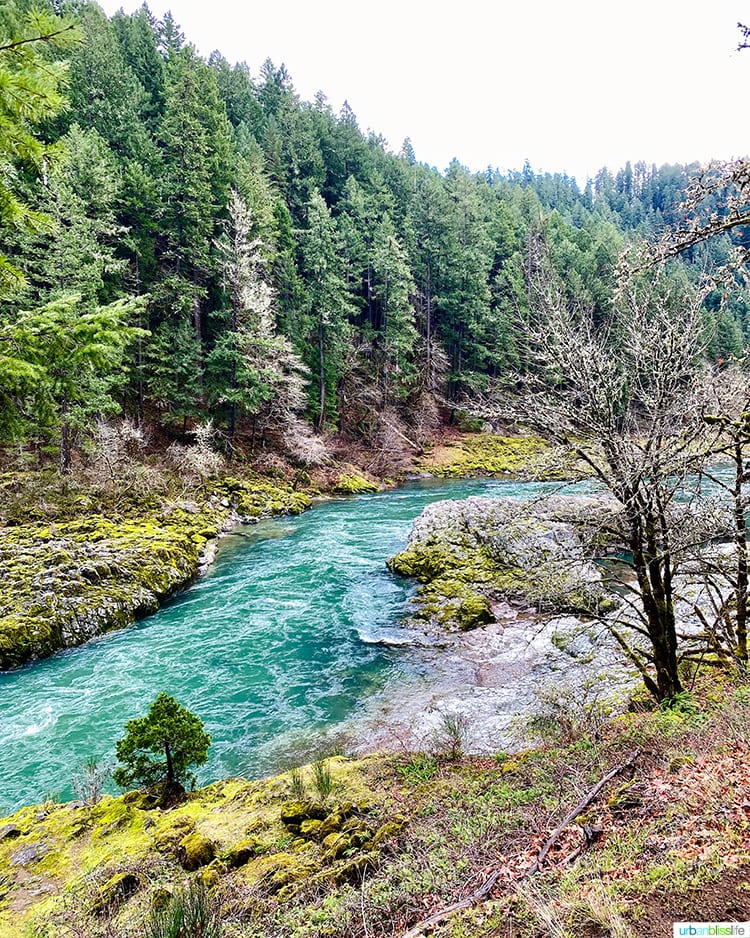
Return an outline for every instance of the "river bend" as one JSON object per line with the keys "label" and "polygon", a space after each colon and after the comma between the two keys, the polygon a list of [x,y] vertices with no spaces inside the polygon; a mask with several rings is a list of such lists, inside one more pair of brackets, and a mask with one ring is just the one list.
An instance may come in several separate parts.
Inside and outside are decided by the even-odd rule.
{"label": "river bend", "polygon": [[362,715],[417,677],[429,683],[429,664],[405,640],[399,621],[412,586],[387,571],[384,560],[405,545],[414,518],[433,500],[478,495],[531,496],[555,485],[481,480],[442,482],[428,480],[379,494],[321,502],[302,515],[264,521],[224,540],[215,563],[203,577],[154,615],[127,629],[0,676],[0,814],[47,797],[73,798],[70,781],[77,767],[88,760],[113,761],[114,742],[122,736],[125,720],[143,715],[158,691],[165,690],[201,717],[212,737],[209,761],[199,772],[199,782],[230,776],[260,777],[307,757]]}

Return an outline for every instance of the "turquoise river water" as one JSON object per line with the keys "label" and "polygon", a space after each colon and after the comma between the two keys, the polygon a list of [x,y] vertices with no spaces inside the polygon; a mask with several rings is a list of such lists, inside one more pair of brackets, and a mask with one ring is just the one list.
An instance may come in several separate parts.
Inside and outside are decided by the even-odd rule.
{"label": "turquoise river water", "polygon": [[208,762],[198,773],[200,783],[226,776],[258,777],[286,767],[311,754],[340,727],[355,720],[369,702],[426,666],[414,649],[404,643],[399,621],[413,586],[388,572],[384,561],[405,545],[414,518],[433,500],[481,495],[530,496],[555,485],[474,480],[458,482],[420,482],[377,495],[321,502],[302,515],[265,521],[224,539],[215,563],[203,577],[154,615],[127,629],[0,676],[0,814],[47,797],[74,798],[70,783],[76,768],[89,759],[111,762],[126,719],[143,715],[158,691],[165,690],[200,716],[213,739]]}

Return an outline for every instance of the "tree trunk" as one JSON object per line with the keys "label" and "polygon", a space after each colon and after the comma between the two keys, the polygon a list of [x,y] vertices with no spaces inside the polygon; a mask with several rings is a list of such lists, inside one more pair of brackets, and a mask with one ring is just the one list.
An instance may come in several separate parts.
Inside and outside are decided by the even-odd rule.
{"label": "tree trunk", "polygon": [[60,407],[61,437],[60,440],[60,471],[63,476],[69,475],[71,470],[71,450],[70,427],[68,418],[69,408],[69,404],[67,392],[63,392]]}
{"label": "tree trunk", "polygon": [[322,320],[319,325],[319,333],[318,337],[319,341],[320,375],[319,398],[319,414],[317,424],[317,431],[321,432],[325,419],[326,396],[325,375],[325,359],[324,336],[324,328]]}
{"label": "tree trunk", "polygon": [[428,257],[426,273],[426,370],[428,385],[428,392],[433,390],[432,340],[431,337],[432,325],[431,269],[430,261]]}
{"label": "tree trunk", "polygon": [[[137,412],[136,416],[138,429],[142,428],[144,419],[144,382],[143,369],[144,365],[143,358],[143,338],[140,334],[138,337],[137,356]],[[136,252],[135,259],[135,291],[138,296],[141,292],[141,284],[139,259]],[[143,327],[141,311],[139,307],[138,322],[139,329]]]}
{"label": "tree trunk", "polygon": [[743,470],[743,448],[741,442],[736,442],[734,451],[735,471],[735,482],[733,490],[735,531],[734,539],[737,556],[736,611],[736,656],[740,666],[743,670],[747,668],[748,660],[747,635],[748,568],[748,556],[746,522],[742,492]]}
{"label": "tree trunk", "polygon": [[236,405],[234,401],[232,401],[229,406],[228,424],[227,433],[227,454],[230,461],[232,461],[234,453],[234,441],[236,425]]}
{"label": "tree trunk", "polygon": [[175,780],[174,769],[170,744],[168,740],[164,740],[164,749],[165,753],[167,777],[166,779],[167,785],[170,790],[173,785]]}
{"label": "tree trunk", "polygon": [[649,637],[651,641],[659,702],[671,700],[683,690],[678,673],[676,624],[671,586],[672,562],[668,547],[657,535],[657,524],[649,507],[631,504],[628,515],[630,530],[630,545],[633,558],[633,565],[640,589]]}
{"label": "tree trunk", "polygon": [[168,740],[163,740],[166,765],[166,778],[163,785],[160,798],[160,806],[163,808],[169,805],[173,797],[181,787],[176,782],[173,761],[170,744]]}
{"label": "tree trunk", "polygon": [[231,462],[234,452],[234,439],[236,428],[236,402],[234,398],[237,388],[237,348],[238,316],[241,300],[238,286],[236,286],[233,295],[231,319],[232,347],[232,353],[230,382],[233,398],[229,406],[228,429],[228,456]]}

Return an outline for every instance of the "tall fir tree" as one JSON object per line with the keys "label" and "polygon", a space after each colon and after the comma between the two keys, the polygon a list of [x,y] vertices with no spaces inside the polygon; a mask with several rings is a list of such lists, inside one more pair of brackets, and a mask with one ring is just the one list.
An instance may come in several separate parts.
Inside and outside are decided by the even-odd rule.
{"label": "tall fir tree", "polygon": [[314,192],[307,206],[307,226],[300,234],[302,242],[302,253],[307,285],[311,331],[309,336],[311,368],[317,387],[316,399],[310,404],[318,430],[338,419],[338,404],[337,389],[344,373],[347,351],[347,340],[350,333],[349,317],[353,310],[350,294],[340,273],[341,262],[337,229],[326,204],[319,192]]}

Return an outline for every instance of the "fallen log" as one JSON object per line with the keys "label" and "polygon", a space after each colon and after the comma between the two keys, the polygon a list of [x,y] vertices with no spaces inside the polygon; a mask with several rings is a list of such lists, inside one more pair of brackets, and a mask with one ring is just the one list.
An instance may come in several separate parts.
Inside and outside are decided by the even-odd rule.
{"label": "fallen log", "polygon": [[[607,783],[631,766],[639,755],[639,750],[634,750],[623,763],[611,770],[592,788],[587,793],[567,815],[541,847],[534,862],[518,879],[519,882],[529,878],[539,871],[550,850],[559,839],[565,829],[594,802]],[[422,938],[425,929],[434,927],[457,912],[470,908],[489,895],[502,873],[502,869],[494,869],[475,892],[457,902],[445,907],[422,920],[402,935],[402,938]]]}

